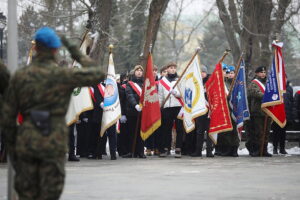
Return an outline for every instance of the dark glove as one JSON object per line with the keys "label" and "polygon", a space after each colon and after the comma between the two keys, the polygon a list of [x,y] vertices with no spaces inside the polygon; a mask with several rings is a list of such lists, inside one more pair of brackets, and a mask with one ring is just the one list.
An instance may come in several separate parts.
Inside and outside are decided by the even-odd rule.
{"label": "dark glove", "polygon": [[83,54],[76,45],[72,43],[63,35],[61,36],[61,40],[63,44],[67,49],[71,55],[71,57],[83,66],[83,67],[96,66],[96,63],[86,55]]}

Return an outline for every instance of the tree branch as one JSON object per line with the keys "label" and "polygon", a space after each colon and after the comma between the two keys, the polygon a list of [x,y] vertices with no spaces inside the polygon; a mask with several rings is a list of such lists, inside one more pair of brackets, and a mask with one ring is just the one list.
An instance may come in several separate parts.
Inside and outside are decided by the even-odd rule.
{"label": "tree branch", "polygon": [[233,53],[234,61],[238,61],[240,54],[240,47],[239,47],[237,39],[233,30],[230,18],[226,8],[223,0],[216,0],[217,5],[219,12],[219,16],[224,26],[226,36],[229,44]]}
{"label": "tree branch", "polygon": [[236,33],[240,34],[242,30],[241,29],[239,25],[238,14],[237,16],[237,11],[234,0],[229,0],[229,10],[231,17],[231,21],[234,29]]}
{"label": "tree branch", "polygon": [[286,20],[285,21],[285,16],[286,10],[289,5],[291,2],[291,0],[279,0],[278,5],[278,9],[276,13],[276,19],[274,29],[274,33],[280,33],[281,31],[281,29]]}
{"label": "tree branch", "polygon": [[179,48],[179,52],[181,52],[181,51],[188,42],[189,44],[192,35],[196,29],[198,29],[199,26],[205,21],[212,11],[215,5],[214,3],[206,14],[199,22],[199,23],[194,26],[188,35],[187,39]]}
{"label": "tree branch", "polygon": [[300,3],[299,3],[296,9],[291,11],[287,17],[285,18],[285,22],[289,21],[291,17],[297,14],[299,14],[300,7]]}

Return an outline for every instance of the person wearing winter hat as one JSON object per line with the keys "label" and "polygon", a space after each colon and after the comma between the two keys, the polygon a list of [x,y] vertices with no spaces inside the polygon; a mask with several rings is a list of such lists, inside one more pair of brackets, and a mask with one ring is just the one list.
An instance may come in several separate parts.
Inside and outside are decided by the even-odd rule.
{"label": "person wearing winter hat", "polygon": [[[177,71],[177,67],[176,63],[172,62],[166,65],[167,71],[168,72],[167,76],[162,78],[160,81],[158,88],[160,106],[162,107],[162,122],[158,148],[160,153],[159,157],[166,157],[171,147],[173,122],[175,121],[177,135],[176,138],[176,142],[175,157],[180,159],[181,154],[183,131],[183,124],[181,119],[180,121],[177,117],[182,106],[180,102],[181,102],[181,94],[179,91],[178,87],[172,89],[178,79]],[[169,94],[170,93],[169,99],[165,102],[166,98]],[[162,103],[164,102],[166,103],[163,106]]]}
{"label": "person wearing winter hat", "polygon": [[167,75],[167,66],[163,66],[160,70],[160,79],[161,79]]}
{"label": "person wearing winter hat", "polygon": [[[143,158],[147,158],[144,154],[144,143],[139,133],[140,133],[140,125],[138,125],[138,129],[136,133],[136,129],[138,120],[138,116],[142,109],[140,105],[139,104],[140,97],[143,85],[143,74],[144,70],[142,66],[140,65],[136,65],[133,70],[133,72],[131,80],[127,83],[125,91],[127,100],[126,113],[128,127],[128,131],[126,132],[127,136],[126,135],[127,141],[127,154],[126,154],[121,157],[126,158],[130,158],[134,157]],[[133,148],[132,148],[134,144],[135,146],[134,150],[136,151],[132,152]],[[137,134],[136,136],[135,138],[135,134]]]}

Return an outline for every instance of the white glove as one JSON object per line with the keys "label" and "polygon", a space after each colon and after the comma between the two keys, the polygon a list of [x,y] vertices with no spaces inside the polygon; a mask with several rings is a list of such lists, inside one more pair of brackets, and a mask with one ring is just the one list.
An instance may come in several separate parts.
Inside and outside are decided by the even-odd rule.
{"label": "white glove", "polygon": [[135,109],[139,112],[142,110],[140,106],[137,104],[135,107]]}
{"label": "white glove", "polygon": [[173,89],[169,92],[172,92],[170,93],[176,97],[180,97],[180,94],[177,90]]}
{"label": "white glove", "polygon": [[103,110],[104,106],[104,103],[102,102],[101,101],[100,106]]}
{"label": "white glove", "polygon": [[125,115],[122,115],[120,119],[120,123],[126,123],[127,119]]}

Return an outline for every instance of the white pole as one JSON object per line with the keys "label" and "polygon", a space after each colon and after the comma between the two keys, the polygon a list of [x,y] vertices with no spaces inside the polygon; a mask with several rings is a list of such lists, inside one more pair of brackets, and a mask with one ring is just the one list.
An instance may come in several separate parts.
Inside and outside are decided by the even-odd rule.
{"label": "white pole", "polygon": [[[8,59],[8,68],[11,73],[13,75],[18,68],[18,40],[17,19],[17,0],[7,0],[8,4],[8,38],[7,42],[8,46],[8,53],[7,51]],[[14,200],[16,199],[16,195],[13,188],[14,183],[13,181],[14,173],[9,156],[8,158],[8,176],[7,195],[7,199],[10,200]]]}
{"label": "white pole", "polygon": [[8,53],[7,51],[8,59],[8,67],[12,75],[18,68],[18,38],[17,19],[17,0],[7,0],[8,4],[8,38],[7,45],[8,43]]}

